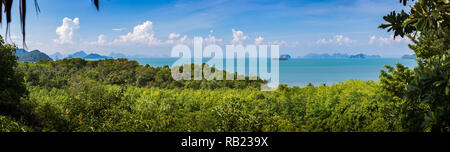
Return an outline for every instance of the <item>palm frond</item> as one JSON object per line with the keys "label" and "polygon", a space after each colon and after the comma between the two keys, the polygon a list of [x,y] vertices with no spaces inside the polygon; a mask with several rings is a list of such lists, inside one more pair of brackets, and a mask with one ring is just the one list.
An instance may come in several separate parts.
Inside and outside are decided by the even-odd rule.
{"label": "palm frond", "polygon": [[26,33],[25,33],[26,17],[26,0],[20,0],[19,9],[20,15],[21,29],[23,37],[22,41],[24,49],[25,47],[26,49],[25,37]]}
{"label": "palm frond", "polygon": [[99,0],[95,0],[93,1],[95,6],[98,11],[99,9]]}

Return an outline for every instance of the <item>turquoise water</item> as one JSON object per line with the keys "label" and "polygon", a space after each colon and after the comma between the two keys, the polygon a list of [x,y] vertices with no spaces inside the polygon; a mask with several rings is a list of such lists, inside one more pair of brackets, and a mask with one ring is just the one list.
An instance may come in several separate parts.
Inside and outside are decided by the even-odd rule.
{"label": "turquoise water", "polygon": [[[383,58],[381,59],[291,59],[287,61],[279,61],[280,82],[292,86],[303,86],[311,83],[315,85],[326,84],[332,84],[345,81],[345,80],[350,79],[372,80],[377,81],[381,70],[386,69],[382,66],[387,65],[394,66],[398,62],[412,69],[417,65],[416,60],[395,59]],[[134,58],[130,60],[137,60],[140,64],[160,67],[166,65],[172,66],[178,59],[174,58]],[[207,62],[207,59],[203,60]],[[248,73],[248,67],[247,69],[247,75]]]}

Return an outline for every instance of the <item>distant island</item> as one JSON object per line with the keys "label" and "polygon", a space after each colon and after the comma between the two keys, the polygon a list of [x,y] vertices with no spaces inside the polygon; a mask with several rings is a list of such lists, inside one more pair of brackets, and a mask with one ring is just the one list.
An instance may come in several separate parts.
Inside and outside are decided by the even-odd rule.
{"label": "distant island", "polygon": [[112,52],[113,53],[110,53],[109,57],[116,59],[123,58],[127,58],[129,57],[125,55],[120,53],[116,53]]}
{"label": "distant island", "polygon": [[34,50],[30,52],[27,51],[23,49],[17,49],[15,53],[15,55],[19,58],[18,61],[21,62],[36,62],[40,60],[44,59],[48,60],[53,61],[48,55],[44,53],[39,51],[40,50]]}
{"label": "distant island", "polygon": [[15,55],[19,58],[18,61],[21,62],[36,62],[43,59],[52,61],[57,60],[67,59],[80,58],[88,60],[112,59],[124,58],[128,58],[123,54],[117,53],[111,53],[110,56],[105,56],[98,54],[94,53],[88,54],[83,51],[79,51],[75,53],[65,56],[59,52],[49,55],[38,50],[34,50],[30,52],[29,52],[24,49],[17,49],[15,53]]}
{"label": "distant island", "polygon": [[416,59],[417,57],[417,55],[416,54],[413,54],[409,55],[405,55],[400,58],[404,59]]}
{"label": "distant island", "polygon": [[291,56],[288,54],[283,54],[282,56],[281,54],[279,60],[287,60],[291,59]]}
{"label": "distant island", "polygon": [[50,55],[50,57],[54,60],[59,60],[64,59],[64,57],[61,53],[57,52],[55,53]]}
{"label": "distant island", "polygon": [[105,56],[98,54],[94,53],[88,54],[83,51],[79,51],[72,54],[70,54],[65,57],[60,53],[58,52],[54,54],[51,55],[51,57],[55,60],[68,59],[79,58],[91,60],[107,59],[118,58],[126,58],[126,56],[122,54],[118,53],[111,53],[111,55],[109,56]]}
{"label": "distant island", "polygon": [[359,54],[355,54],[357,55],[352,55],[348,58],[355,59],[377,59],[382,57],[378,55],[371,55]]}
{"label": "distant island", "polygon": [[308,54],[303,57],[304,58],[324,59],[358,59],[374,59],[381,58],[381,56],[377,55],[371,55],[361,54],[363,53],[353,55],[337,53],[333,53],[335,54]]}
{"label": "distant island", "polygon": [[[96,53],[92,53],[88,54],[83,51],[82,50],[66,56],[58,52],[51,55],[50,56],[38,50],[36,50],[29,52],[23,49],[17,49],[16,54],[19,58],[19,62],[36,62],[42,59],[53,60],[71,59],[76,58],[80,58],[90,60],[113,59],[126,58],[130,57],[120,53],[112,53],[108,56],[101,55]],[[353,55],[339,53],[329,54],[323,53],[325,54],[319,54],[311,53],[299,58],[322,59],[377,59],[382,57],[378,55],[367,55],[362,53]],[[288,54],[283,54],[277,59],[282,60],[290,60],[292,57]],[[417,55],[413,54],[414,55],[404,55],[401,59],[415,59]]]}
{"label": "distant island", "polygon": [[83,58],[87,56],[87,55],[84,51],[81,51],[77,52],[73,54],[69,55],[66,57],[64,57],[68,59],[77,58]]}
{"label": "distant island", "polygon": [[92,59],[96,60],[97,59],[113,59],[111,57],[99,55],[99,54],[92,53],[82,58],[87,59]]}
{"label": "distant island", "polygon": [[347,54],[336,53],[329,55],[331,54],[318,54],[310,53],[312,54],[308,54],[303,57],[304,58],[348,58],[351,56]]}

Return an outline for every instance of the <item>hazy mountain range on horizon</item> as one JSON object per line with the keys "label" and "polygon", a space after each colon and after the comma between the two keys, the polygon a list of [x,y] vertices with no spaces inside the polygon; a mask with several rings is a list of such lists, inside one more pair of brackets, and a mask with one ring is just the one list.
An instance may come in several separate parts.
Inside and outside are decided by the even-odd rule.
{"label": "hazy mountain range on horizon", "polygon": [[[348,54],[336,53],[332,54],[328,54],[324,53],[325,54],[318,54],[312,53],[301,57],[296,57],[299,58],[312,58],[321,59],[321,58],[325,59],[330,58],[342,59],[349,58],[369,58],[367,59],[374,58],[383,58],[379,55],[367,55],[363,53],[352,55]],[[135,55],[133,56],[125,55],[121,53],[115,53],[113,52],[109,54],[111,55],[106,56],[102,56],[102,57],[107,58],[107,57],[112,58],[116,58],[114,59],[121,58],[153,58],[151,57],[146,57],[143,55]],[[84,58],[89,55],[87,54],[83,51],[79,51],[72,54],[70,54],[63,58]],[[57,53],[50,55],[53,59],[53,56],[61,54],[58,51]],[[291,57],[291,55],[289,54],[282,54],[279,56],[289,56],[290,59]],[[95,53],[90,53],[93,54],[97,54]]]}
{"label": "hazy mountain range on horizon", "polygon": [[123,54],[119,53],[112,53],[108,56],[103,55],[96,53],[92,53],[88,54],[85,52],[81,50],[81,51],[76,52],[72,54],[65,55],[65,56],[63,55],[59,52],[53,53],[55,54],[50,55],[51,58],[55,60],[66,59],[78,58],[89,59],[112,59],[123,58],[127,58],[127,56]]}
{"label": "hazy mountain range on horizon", "polygon": [[[48,59],[46,56],[53,60],[69,59],[74,58],[81,58],[90,60],[107,59],[130,58],[153,58],[151,57],[146,57],[143,55],[126,55],[121,53],[117,53],[113,52],[108,55],[103,55],[96,53],[91,53],[89,54],[82,50],[71,54],[65,55],[59,52],[50,55],[46,55],[45,53],[38,51],[40,50],[34,50],[39,52],[32,53],[34,54],[41,54],[42,59]],[[303,56],[293,57],[294,58],[317,59],[373,59],[384,58],[379,55],[369,55],[362,53],[357,54],[337,53],[331,53],[333,54],[325,53],[311,53]],[[16,55],[23,58],[20,61],[30,62],[34,61],[35,62],[37,62],[32,59],[25,59],[22,57],[26,54],[24,54],[25,49],[19,49],[16,53]],[[405,59],[412,59],[414,55],[408,55],[408,54],[398,58]],[[282,55],[287,55],[291,56],[288,54],[284,54]],[[161,58],[163,57],[158,57]]]}
{"label": "hazy mountain range on horizon", "polygon": [[343,53],[335,53],[331,54],[325,53],[321,54],[311,53],[301,57],[304,58],[322,59],[341,59],[352,58],[354,59],[358,58],[362,59],[367,58],[365,59],[370,59],[383,58],[379,55],[369,55],[362,53],[352,55]]}

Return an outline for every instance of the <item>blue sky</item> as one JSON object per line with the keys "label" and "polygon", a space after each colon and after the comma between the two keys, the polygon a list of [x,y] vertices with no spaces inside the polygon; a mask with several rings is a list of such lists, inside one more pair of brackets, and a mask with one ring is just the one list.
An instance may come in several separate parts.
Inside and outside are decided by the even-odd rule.
{"label": "blue sky", "polygon": [[[97,12],[89,0],[39,0],[39,4],[42,11],[38,16],[34,12],[34,7],[28,7],[27,41],[29,49],[38,49],[49,54],[57,52],[68,54],[81,50],[90,53],[94,52],[107,55],[112,52],[151,57],[160,57],[169,56],[171,48],[176,44],[190,44],[194,37],[203,37],[207,43],[215,43],[223,46],[229,44],[280,44],[280,53],[288,53],[295,57],[311,53],[346,53],[353,54],[357,53],[378,54],[384,57],[399,57],[405,54],[413,53],[406,45],[411,42],[406,39],[392,39],[392,34],[377,28],[383,22],[382,17],[393,10],[400,10],[404,7],[396,0],[293,0],[287,1],[265,0],[181,0],[177,1],[163,0],[101,0],[101,9]],[[20,45],[20,33],[18,16],[11,25],[11,39]]]}

